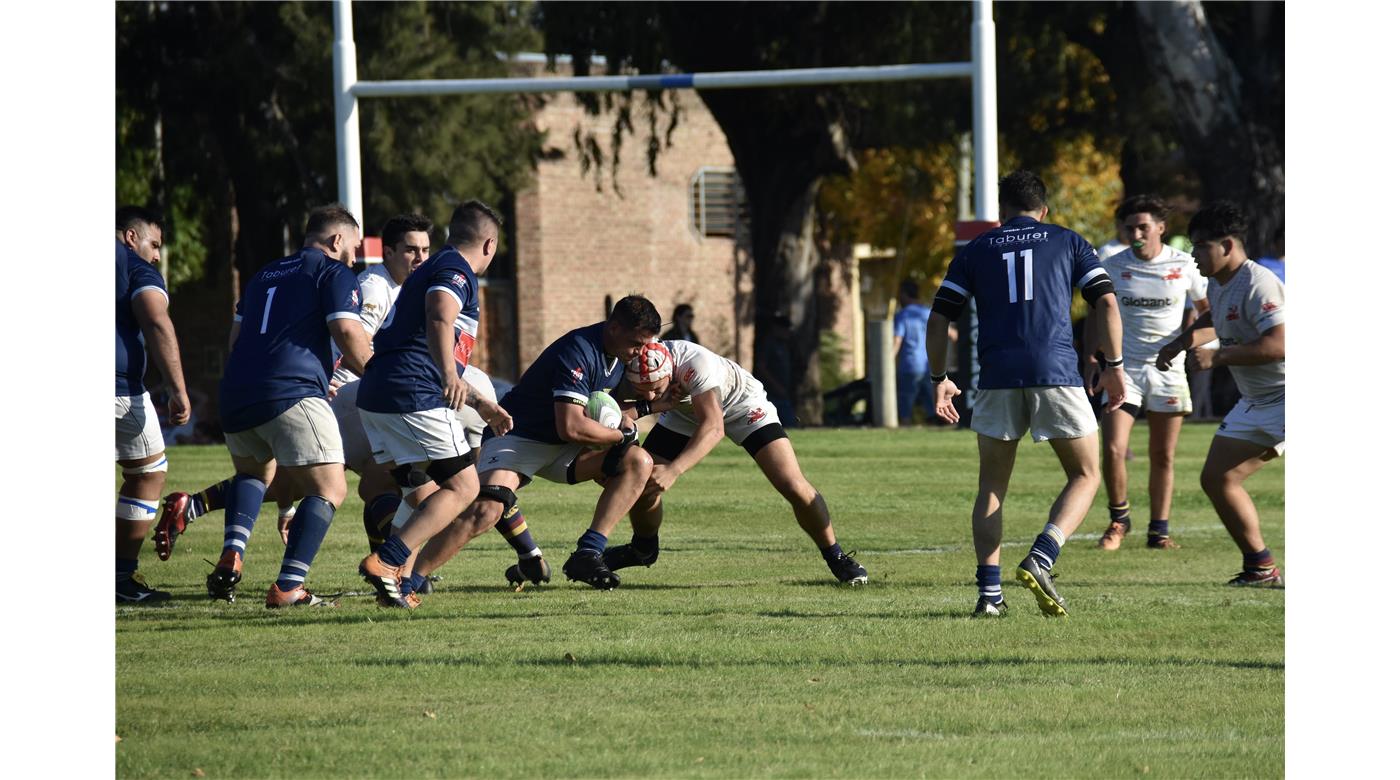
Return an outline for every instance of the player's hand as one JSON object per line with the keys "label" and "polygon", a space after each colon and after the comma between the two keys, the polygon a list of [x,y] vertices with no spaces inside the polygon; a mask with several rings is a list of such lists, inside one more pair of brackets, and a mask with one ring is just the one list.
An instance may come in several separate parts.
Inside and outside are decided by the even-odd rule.
{"label": "player's hand", "polygon": [[1126,398],[1126,380],[1123,366],[1111,366],[1100,372],[1097,382],[1091,390],[1095,395],[1101,391],[1106,392],[1104,411],[1112,411],[1122,406]]}
{"label": "player's hand", "polygon": [[455,411],[459,409],[468,399],[471,389],[468,384],[453,372],[446,381],[442,394],[447,407]]}
{"label": "player's hand", "polygon": [[171,393],[168,407],[170,424],[178,426],[186,424],[190,420],[191,412],[190,403],[187,394],[183,391],[175,391]]}
{"label": "player's hand", "polygon": [[1196,371],[1208,370],[1214,368],[1218,363],[1218,350],[1197,348],[1189,351],[1187,357],[1187,366],[1189,370]]}
{"label": "player's hand", "polygon": [[285,515],[279,514],[277,521],[277,528],[285,547],[289,542],[289,538],[290,526],[295,518],[295,514]]}
{"label": "player's hand", "polygon": [[647,483],[647,491],[665,492],[673,485],[680,475],[670,464],[655,464]]}
{"label": "player's hand", "polygon": [[955,424],[959,421],[960,416],[953,403],[954,398],[961,395],[961,391],[951,379],[946,378],[934,387],[935,415],[941,419],[951,424]]}
{"label": "player's hand", "polygon": [[1083,381],[1085,389],[1092,389],[1098,382],[1098,377],[1101,370],[1099,363],[1095,358],[1090,357],[1085,360],[1084,368],[1082,374]]}
{"label": "player's hand", "polygon": [[345,382],[334,376],[332,376],[329,381],[329,390],[327,398],[330,399],[334,399],[338,393],[339,389],[344,386]]}
{"label": "player's hand", "polygon": [[499,436],[504,435],[513,429],[513,418],[506,410],[497,403],[482,398],[475,408],[478,413],[491,428],[495,434]]}
{"label": "player's hand", "polygon": [[1156,368],[1161,371],[1169,371],[1173,360],[1186,348],[1181,345],[1178,339],[1174,339],[1166,344],[1159,352],[1156,361]]}

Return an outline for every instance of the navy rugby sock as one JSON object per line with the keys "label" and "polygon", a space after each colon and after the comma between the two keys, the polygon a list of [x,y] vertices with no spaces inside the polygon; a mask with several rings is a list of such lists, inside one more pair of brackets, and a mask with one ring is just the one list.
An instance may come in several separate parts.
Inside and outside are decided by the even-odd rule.
{"label": "navy rugby sock", "polygon": [[1108,510],[1111,522],[1121,523],[1126,527],[1131,528],[1130,509],[1130,503],[1125,501],[1120,505],[1116,506],[1110,505]]}
{"label": "navy rugby sock", "polygon": [[300,502],[289,529],[289,537],[277,582],[278,587],[285,591],[289,591],[302,584],[331,524],[335,510],[334,506],[321,496],[307,496]]}
{"label": "navy rugby sock", "polygon": [[607,538],[606,536],[589,528],[577,541],[577,551],[589,550],[601,555],[606,546]]}
{"label": "navy rugby sock", "polygon": [[419,590],[428,579],[428,576],[415,572],[401,582],[401,590],[404,594],[415,593]]}
{"label": "navy rugby sock", "polygon": [[1253,569],[1265,571],[1275,568],[1275,564],[1271,552],[1267,547],[1257,552],[1243,554],[1243,564],[1246,569]]}
{"label": "navy rugby sock", "polygon": [[138,559],[126,559],[118,557],[116,560],[116,583],[124,582],[130,579],[132,574],[136,572],[138,568]]}
{"label": "navy rugby sock", "polygon": [[382,562],[388,566],[397,567],[402,566],[411,555],[411,550],[403,543],[397,534],[389,536],[380,547],[377,552]]}
{"label": "navy rugby sock", "polygon": [[[659,552],[659,536],[655,534],[648,536],[634,532],[630,542],[633,549],[639,553],[644,555]],[[825,550],[822,555],[826,555]]]}
{"label": "navy rugby sock", "polygon": [[842,549],[839,543],[835,543],[830,547],[820,549],[821,554],[828,564],[833,564],[837,562],[843,553]]}
{"label": "navy rugby sock", "polygon": [[1168,532],[1169,520],[1165,519],[1153,520],[1149,521],[1148,536],[1167,536]]}
{"label": "navy rugby sock", "polygon": [[248,475],[238,474],[233,479],[227,494],[228,499],[225,515],[225,531],[223,552],[234,551],[241,557],[246,558],[246,547],[256,521],[267,486],[257,479]]}
{"label": "navy rugby sock", "polygon": [[190,496],[191,512],[194,517],[198,517],[212,511],[224,508],[228,491],[232,485],[234,479],[227,479],[208,487],[204,490]]}
{"label": "navy rugby sock", "polygon": [[976,578],[979,595],[987,598],[996,603],[1003,601],[1003,593],[1001,585],[1001,569],[999,565],[993,564],[978,564],[976,571]]}
{"label": "navy rugby sock", "polygon": [[1035,558],[1047,569],[1053,568],[1065,539],[1063,532],[1052,524],[1047,524],[1042,533],[1038,535],[1031,548],[1030,555]]}
{"label": "navy rugby sock", "polygon": [[522,512],[517,505],[509,509],[495,525],[496,530],[501,534],[517,553],[519,559],[525,559],[542,555],[531,534]]}

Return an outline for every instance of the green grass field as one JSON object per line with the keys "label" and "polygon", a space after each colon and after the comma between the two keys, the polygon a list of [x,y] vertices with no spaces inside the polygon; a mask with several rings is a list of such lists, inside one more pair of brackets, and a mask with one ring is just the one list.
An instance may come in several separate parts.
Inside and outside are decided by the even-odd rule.
{"label": "green grass field", "polygon": [[[222,542],[222,512],[202,519],[181,538],[171,562],[159,563],[148,543],[141,563],[150,583],[176,593],[168,607],[117,608],[117,773],[127,777],[360,777],[1088,777],[1279,777],[1284,771],[1284,592],[1225,588],[1241,561],[1196,481],[1214,426],[1187,425],[1179,447],[1173,531],[1183,550],[1146,551],[1146,427],[1138,425],[1130,471],[1136,526],[1121,551],[1105,554],[1092,546],[1106,523],[1104,492],[1055,567],[1071,617],[1045,620],[1012,575],[1064,480],[1049,446],[1023,443],[1007,503],[1003,577],[1013,614],[1000,621],[967,619],[976,597],[968,518],[976,487],[975,439],[969,431],[796,430],[792,437],[805,471],[829,502],[839,539],[872,573],[869,587],[840,589],[782,501],[739,447],[726,443],[672,489],[655,567],[624,570],[622,588],[602,593],[564,580],[559,568],[588,521],[598,488],[535,483],[520,494],[531,529],[557,571],[553,584],[514,594],[501,575],[514,556],[494,531],[480,538],[444,569],[437,590],[413,613],[378,609],[370,595],[345,596],[338,607],[268,612],[261,601],[280,564],[281,546],[270,505],[255,528],[240,598],[234,605],[206,599],[202,581]],[[308,581],[318,593],[369,591],[354,570],[366,550],[352,474],[351,490]],[[196,490],[227,475],[227,453],[219,447],[178,447],[171,451],[170,487]],[[1250,483],[1272,550],[1284,552],[1282,462],[1263,469]],[[630,537],[624,520],[614,539]]]}

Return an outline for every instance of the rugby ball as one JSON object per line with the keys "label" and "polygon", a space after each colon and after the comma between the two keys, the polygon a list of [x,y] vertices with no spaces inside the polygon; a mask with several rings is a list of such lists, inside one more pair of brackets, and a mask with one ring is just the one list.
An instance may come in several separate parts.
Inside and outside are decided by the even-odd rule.
{"label": "rugby ball", "polygon": [[608,393],[601,391],[595,391],[590,395],[586,408],[586,413],[589,418],[611,429],[618,429],[622,420],[622,413],[615,399]]}

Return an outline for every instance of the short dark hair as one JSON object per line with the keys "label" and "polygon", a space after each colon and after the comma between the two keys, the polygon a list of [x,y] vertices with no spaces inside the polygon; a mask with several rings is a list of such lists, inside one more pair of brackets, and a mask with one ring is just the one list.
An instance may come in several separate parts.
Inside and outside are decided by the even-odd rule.
{"label": "short dark hair", "polygon": [[140,206],[126,205],[118,208],[116,212],[116,230],[123,231],[135,228],[143,224],[163,229],[163,224],[161,219],[154,211]]}
{"label": "short dark hair", "polygon": [[1021,169],[1002,177],[998,183],[998,197],[999,207],[1006,212],[1027,212],[1036,211],[1047,206],[1047,188],[1041,179],[1035,174],[1027,170]]}
{"label": "short dark hair", "polygon": [[917,282],[912,279],[904,279],[899,286],[899,294],[912,299],[919,299],[919,288]]}
{"label": "short dark hair", "polygon": [[1129,197],[1122,202],[1115,212],[1115,220],[1120,223],[1130,215],[1143,213],[1149,213],[1156,222],[1166,222],[1171,209],[1164,200],[1156,195],[1142,194]]}
{"label": "short dark hair", "polygon": [[397,245],[408,232],[422,232],[431,233],[433,226],[431,219],[421,214],[411,213],[394,216],[386,222],[381,230],[381,241],[385,248]]}
{"label": "short dark hair", "polygon": [[332,203],[315,208],[311,211],[306,224],[305,235],[308,238],[324,236],[335,231],[331,229],[344,225],[349,225],[358,230],[360,226],[356,218],[344,205],[337,203]]}
{"label": "short dark hair", "polygon": [[479,200],[474,199],[459,204],[452,213],[449,225],[448,241],[455,245],[477,243],[490,237],[493,232],[498,236],[500,230],[504,223],[500,214]]}
{"label": "short dark hair", "polygon": [[629,330],[639,330],[655,334],[661,331],[661,319],[658,312],[652,302],[640,295],[629,295],[616,302],[609,316],[608,321],[619,325]]}
{"label": "short dark hair", "polygon": [[1194,243],[1197,239],[1209,241],[1232,237],[1243,243],[1247,237],[1249,226],[1247,218],[1241,208],[1236,203],[1221,200],[1207,204],[1191,218],[1187,233]]}
{"label": "short dark hair", "polygon": [[693,306],[684,303],[678,305],[674,308],[672,320],[673,322],[681,318],[681,317],[694,314]]}

